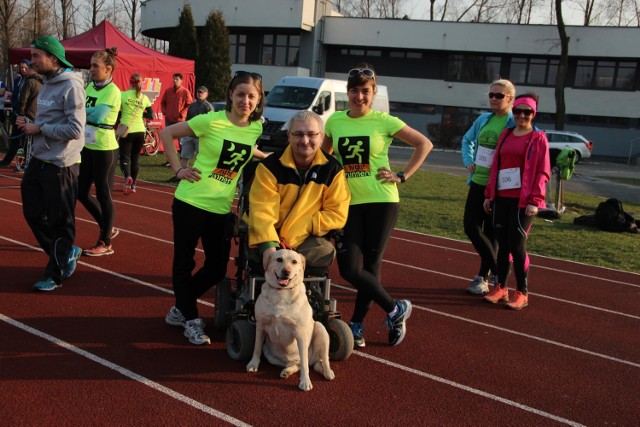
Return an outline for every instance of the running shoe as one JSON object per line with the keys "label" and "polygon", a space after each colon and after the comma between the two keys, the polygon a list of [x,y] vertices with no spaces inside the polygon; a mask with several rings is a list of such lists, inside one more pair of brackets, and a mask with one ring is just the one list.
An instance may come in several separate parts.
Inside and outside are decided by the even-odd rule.
{"label": "running shoe", "polygon": [[169,311],[165,318],[165,322],[170,325],[179,326],[185,327],[186,319],[179,309],[175,306],[172,306]]}
{"label": "running shoe", "polygon": [[106,245],[103,241],[98,241],[96,245],[92,248],[83,250],[83,255],[90,256],[95,256],[93,257],[101,256],[110,255],[114,253],[114,251],[111,245]]}
{"label": "running shoe", "polygon": [[62,278],[65,279],[69,278],[76,270],[77,262],[82,253],[82,249],[80,247],[73,245],[68,258],[67,265],[63,268],[62,273]]}
{"label": "running shoe", "polygon": [[480,295],[489,292],[489,288],[488,283],[483,276],[476,275],[469,286],[467,287],[466,291],[471,294],[476,295]]}
{"label": "running shoe", "polygon": [[36,291],[45,292],[52,291],[58,287],[62,286],[61,284],[57,284],[51,277],[44,277],[32,286],[32,290]]}
{"label": "running shoe", "polygon": [[484,298],[485,301],[495,304],[499,302],[506,302],[509,300],[508,291],[507,287],[502,288],[499,284],[494,286],[493,286],[491,290]]}
{"label": "running shoe", "polygon": [[387,316],[386,324],[390,328],[388,337],[390,346],[396,346],[402,342],[406,334],[406,320],[410,317],[412,310],[412,305],[410,301],[406,300],[396,301],[396,312],[393,317]]}
{"label": "running shoe", "polygon": [[349,325],[351,329],[353,335],[354,341],[354,349],[360,348],[364,348],[366,344],[365,345],[365,340],[363,335],[364,327],[361,323],[354,322],[350,322]]}
{"label": "running shoe", "polygon": [[123,193],[125,195],[130,195],[132,191],[132,188],[133,180],[131,177],[127,177],[125,180],[124,184]]}
{"label": "running shoe", "polygon": [[205,323],[199,318],[194,319],[186,321],[185,326],[184,332],[184,336],[188,338],[190,343],[197,345],[207,344],[211,344],[211,339],[206,335],[204,331]]}
{"label": "running shoe", "polygon": [[525,294],[517,290],[506,305],[506,307],[515,310],[520,310],[523,308],[528,306],[528,294]]}

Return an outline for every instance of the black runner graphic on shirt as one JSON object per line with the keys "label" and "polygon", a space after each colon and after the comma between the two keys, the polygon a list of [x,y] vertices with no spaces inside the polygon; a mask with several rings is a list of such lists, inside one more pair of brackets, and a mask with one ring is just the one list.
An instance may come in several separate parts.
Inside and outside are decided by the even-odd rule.
{"label": "black runner graphic on shirt", "polygon": [[338,140],[338,150],[342,158],[345,174],[347,178],[355,178],[369,176],[371,175],[371,167],[369,163],[370,149],[370,141],[369,136],[350,136],[348,137],[340,137]]}
{"label": "black runner graphic on shirt", "polygon": [[243,167],[252,157],[252,146],[245,144],[224,140],[217,166],[208,177],[219,181],[226,184],[230,184],[235,178]]}

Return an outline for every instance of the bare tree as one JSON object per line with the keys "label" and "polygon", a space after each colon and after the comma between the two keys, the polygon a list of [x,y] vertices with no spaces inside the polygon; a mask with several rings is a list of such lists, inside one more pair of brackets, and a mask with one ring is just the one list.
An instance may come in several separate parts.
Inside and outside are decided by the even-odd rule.
{"label": "bare tree", "polygon": [[562,0],[555,0],[555,12],[557,23],[557,27],[560,39],[561,53],[558,70],[555,83],[555,91],[556,113],[555,128],[559,130],[563,130],[566,119],[566,107],[565,103],[564,90],[568,67],[568,52],[570,39],[567,35],[562,13]]}
{"label": "bare tree", "polygon": [[72,33],[74,26],[72,26],[72,22],[75,17],[74,10],[73,0],[59,0],[60,14],[60,24],[59,26],[62,39],[66,39],[70,37],[75,34],[75,31]]}
{"label": "bare tree", "polygon": [[121,0],[123,5],[124,10],[126,14],[129,19],[130,29],[130,39],[136,40],[139,33],[138,24],[140,19],[139,14],[141,4],[141,0]]}

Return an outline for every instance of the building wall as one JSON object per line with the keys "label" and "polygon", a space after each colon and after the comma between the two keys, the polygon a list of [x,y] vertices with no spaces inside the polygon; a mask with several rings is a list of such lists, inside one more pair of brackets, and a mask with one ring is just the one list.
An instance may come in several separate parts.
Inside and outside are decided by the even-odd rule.
{"label": "building wall", "polygon": [[[370,61],[379,72],[379,82],[387,86],[391,102],[399,107],[393,112],[418,130],[428,135],[441,124],[454,123],[456,134],[441,143],[455,147],[462,131],[478,113],[489,109],[487,94],[491,77],[480,83],[453,81],[446,77],[450,54],[503,56],[500,77],[509,78],[511,56],[558,59],[560,52],[556,26],[464,23],[350,18],[335,16],[327,0],[216,0],[189,0],[197,25],[203,25],[213,4],[222,11],[231,33],[249,33],[251,41],[247,48],[250,58],[246,64],[233,64],[233,70],[248,70],[261,73],[267,92],[283,76],[312,76],[343,79],[349,68],[363,60]],[[566,113],[576,119],[567,121],[566,129],[579,132],[594,141],[594,155],[627,157],[631,140],[638,137],[640,123],[640,65],[636,65],[635,85],[629,90],[578,89],[569,84],[565,89]],[[575,73],[576,61],[592,59],[637,62],[640,57],[640,32],[637,28],[587,27],[570,26],[566,29],[571,40],[569,50]],[[300,35],[299,61],[296,67],[260,65],[261,34],[283,33]],[[177,0],[148,0],[142,10],[142,31],[148,33],[162,30],[165,36],[176,24],[185,1]],[[552,116],[555,112],[555,95],[553,86],[528,86],[519,84],[518,93],[533,91],[540,95],[540,127],[553,129]],[[396,59],[390,56],[376,57],[346,55],[339,53],[343,50],[398,50],[422,52],[425,59]]]}

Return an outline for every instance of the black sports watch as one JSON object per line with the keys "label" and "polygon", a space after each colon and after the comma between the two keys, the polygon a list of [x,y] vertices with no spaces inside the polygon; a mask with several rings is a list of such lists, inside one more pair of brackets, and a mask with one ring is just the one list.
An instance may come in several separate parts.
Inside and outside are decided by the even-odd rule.
{"label": "black sports watch", "polygon": [[403,171],[398,171],[396,175],[400,178],[400,183],[405,183],[406,179],[405,175]]}

